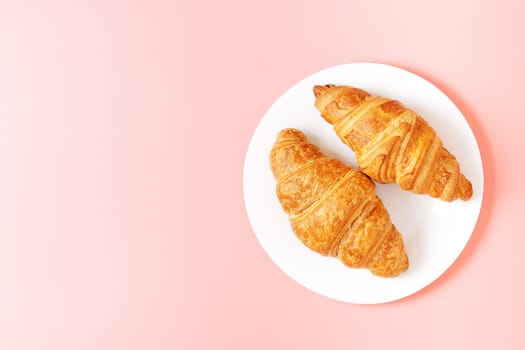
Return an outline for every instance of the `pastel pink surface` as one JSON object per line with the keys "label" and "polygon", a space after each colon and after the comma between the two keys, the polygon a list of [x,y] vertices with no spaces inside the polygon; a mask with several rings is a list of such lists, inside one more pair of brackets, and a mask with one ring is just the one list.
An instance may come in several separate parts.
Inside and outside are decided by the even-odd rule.
{"label": "pastel pink surface", "polygon": [[[522,247],[525,243],[520,219],[525,189],[521,175],[525,169],[521,158],[525,145],[522,97],[525,87],[524,4],[516,0],[465,2],[446,0],[432,3],[409,0],[395,1],[253,2],[228,1],[96,1],[83,5],[66,1],[0,3],[0,138],[1,142],[0,203],[0,349],[212,349],[323,348],[464,349],[525,348],[521,330],[525,313]],[[256,241],[245,212],[242,191],[242,170],[246,147],[257,124],[272,102],[294,83],[321,68],[356,61],[391,63],[421,75],[442,89],[460,108],[477,136],[485,168],[484,203],[476,230],[462,255],[442,277],[421,292],[392,304],[360,306],[332,301],[302,288],[278,269]]]}

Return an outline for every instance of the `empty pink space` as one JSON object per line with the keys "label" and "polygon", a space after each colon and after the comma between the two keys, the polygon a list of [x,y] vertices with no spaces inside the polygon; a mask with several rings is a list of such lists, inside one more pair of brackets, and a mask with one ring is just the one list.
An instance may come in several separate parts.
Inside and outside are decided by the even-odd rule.
{"label": "empty pink space", "polygon": [[[521,330],[525,313],[521,221],[525,188],[521,176],[525,170],[521,157],[525,146],[522,96],[525,89],[524,5],[517,0],[487,1],[264,1],[79,1],[44,1],[0,2],[0,349],[18,350],[213,349],[323,348],[394,349],[523,349],[525,341]],[[459,106],[476,135],[483,158],[485,182],[484,202],[475,232],[462,255],[442,277],[419,293],[390,304],[363,306],[335,302],[311,292],[287,277],[268,257],[254,236],[245,211],[242,189],[243,162],[252,133],[267,109],[291,85],[324,67],[359,61],[383,62],[410,70],[432,81]]]}

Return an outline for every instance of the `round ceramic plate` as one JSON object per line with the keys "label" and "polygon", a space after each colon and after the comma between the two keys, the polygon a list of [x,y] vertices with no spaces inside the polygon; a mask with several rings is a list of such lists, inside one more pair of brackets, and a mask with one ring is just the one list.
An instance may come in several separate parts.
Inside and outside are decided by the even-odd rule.
{"label": "round ceramic plate", "polygon": [[[305,287],[327,297],[351,303],[370,304],[389,302],[411,295],[428,285],[446,271],[461,253],[472,234],[480,212],[483,190],[483,173],[481,157],[474,134],[460,111],[444,93],[428,81],[412,73],[396,67],[381,64],[355,63],[332,67],[309,76],[286,91],[269,109],[254,132],[246,154],[243,180],[245,203],[249,219],[259,242],[274,262],[289,276]],[[313,85],[330,83],[360,87],[372,94],[398,100],[424,117],[441,138],[446,148],[458,159],[462,171],[472,183],[474,192],[473,198],[466,202],[459,200],[449,203],[426,196],[403,191],[395,184],[383,185],[377,183],[376,190],[390,214],[391,220],[402,234],[410,264],[409,270],[395,278],[382,278],[372,275],[368,270],[347,268],[336,258],[322,256],[310,250],[297,239],[275,193],[276,184],[269,166],[269,155],[277,134],[282,128],[296,128],[303,131],[311,143],[317,144],[326,155],[336,157],[357,169],[354,153],[340,141],[328,123],[324,121],[314,106]]]}

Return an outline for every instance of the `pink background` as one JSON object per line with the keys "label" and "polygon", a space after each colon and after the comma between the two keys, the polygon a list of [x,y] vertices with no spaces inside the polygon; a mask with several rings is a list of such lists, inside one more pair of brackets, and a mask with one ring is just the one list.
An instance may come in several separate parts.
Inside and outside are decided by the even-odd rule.
{"label": "pink background", "polygon": [[[61,1],[0,1],[0,350],[116,349],[275,349],[287,347],[307,349],[466,349],[524,348],[525,294],[522,222],[525,188],[523,179],[525,64],[525,4],[519,0],[437,1],[270,1]],[[321,68],[356,61],[382,62],[397,65],[423,75],[447,93],[463,112],[479,140],[485,169],[485,199],[478,225],[464,253],[440,279],[412,297],[384,305],[360,306],[333,301],[304,289],[281,272],[261,248],[252,231],[245,212],[242,190],[242,171],[245,152],[256,125],[274,100],[293,84]]]}

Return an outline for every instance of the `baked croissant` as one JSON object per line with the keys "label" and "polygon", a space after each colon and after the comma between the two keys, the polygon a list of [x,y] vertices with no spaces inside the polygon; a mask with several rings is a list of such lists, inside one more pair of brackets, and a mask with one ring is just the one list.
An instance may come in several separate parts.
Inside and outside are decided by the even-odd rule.
{"label": "baked croissant", "polygon": [[367,176],[335,159],[324,156],[316,145],[307,142],[307,138],[301,131],[294,129],[283,129],[278,135],[270,155],[270,163],[273,174],[277,181],[277,195],[284,211],[288,214],[294,234],[308,247],[321,255],[338,257],[346,266],[357,268],[369,268],[373,274],[383,277],[394,277],[408,269],[408,260],[401,235],[392,224],[387,211],[375,192],[375,185]]}
{"label": "baked croissant", "polygon": [[325,120],[332,124],[339,138],[354,151],[361,171],[380,183],[397,183],[402,189],[439,198],[445,201],[452,201],[458,198],[465,200],[470,199],[473,193],[471,182],[460,172],[460,167],[455,157],[445,149],[440,138],[424,119],[415,112],[403,106],[400,102],[377,96],[373,96],[364,90],[348,86],[325,85],[314,87],[315,105]]}

